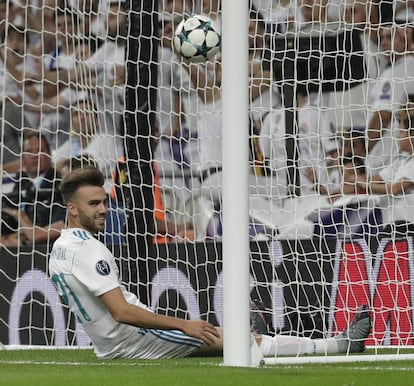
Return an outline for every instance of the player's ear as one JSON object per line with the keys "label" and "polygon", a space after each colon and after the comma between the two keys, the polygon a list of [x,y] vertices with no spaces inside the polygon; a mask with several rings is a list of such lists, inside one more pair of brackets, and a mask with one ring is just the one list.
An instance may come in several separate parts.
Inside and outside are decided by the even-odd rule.
{"label": "player's ear", "polygon": [[78,212],[77,208],[75,204],[71,202],[68,202],[66,206],[68,211],[71,216],[77,216]]}

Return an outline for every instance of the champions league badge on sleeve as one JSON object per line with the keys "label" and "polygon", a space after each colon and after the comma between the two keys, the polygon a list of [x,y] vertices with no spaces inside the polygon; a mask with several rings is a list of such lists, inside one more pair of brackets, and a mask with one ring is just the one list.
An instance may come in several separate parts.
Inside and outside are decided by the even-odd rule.
{"label": "champions league badge on sleeve", "polygon": [[105,276],[109,275],[110,271],[110,267],[108,263],[104,260],[101,260],[96,263],[96,269],[99,274]]}

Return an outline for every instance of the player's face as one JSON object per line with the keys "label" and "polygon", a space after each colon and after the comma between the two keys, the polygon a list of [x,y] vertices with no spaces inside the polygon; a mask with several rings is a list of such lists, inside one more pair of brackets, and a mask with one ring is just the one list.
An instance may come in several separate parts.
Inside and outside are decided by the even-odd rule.
{"label": "player's face", "polygon": [[82,186],[77,191],[72,202],[68,204],[71,217],[71,227],[81,227],[93,233],[104,230],[106,216],[108,211],[107,206],[107,197],[103,187],[87,186]]}

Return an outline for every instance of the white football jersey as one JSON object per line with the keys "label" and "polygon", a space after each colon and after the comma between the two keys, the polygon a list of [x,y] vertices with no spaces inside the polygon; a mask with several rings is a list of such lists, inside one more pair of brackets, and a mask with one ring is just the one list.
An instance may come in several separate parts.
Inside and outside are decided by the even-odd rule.
{"label": "white football jersey", "polygon": [[61,235],[55,242],[51,252],[49,264],[49,273],[60,294],[83,327],[92,342],[97,356],[102,359],[123,358],[136,358],[149,359],[183,357],[189,355],[201,347],[203,342],[176,330],[163,330],[140,328],[115,321],[102,301],[100,296],[116,288],[120,288],[127,302],[150,311],[135,295],[127,291],[125,287],[119,282],[119,272],[114,257],[104,244],[94,238],[92,234],[80,228],[63,229]]}
{"label": "white football jersey", "polygon": [[119,280],[119,272],[113,256],[109,250],[91,234],[82,229],[74,228],[63,230],[59,239],[55,242],[50,256],[49,273],[60,294],[82,325],[94,345],[96,354],[100,357],[111,357],[118,354],[120,350],[127,350],[130,345],[135,347],[141,336],[137,332],[136,327],[120,323],[114,320],[99,296],[120,286],[126,300],[130,303],[135,304],[146,309],[149,309],[139,301],[136,296],[126,290]]}

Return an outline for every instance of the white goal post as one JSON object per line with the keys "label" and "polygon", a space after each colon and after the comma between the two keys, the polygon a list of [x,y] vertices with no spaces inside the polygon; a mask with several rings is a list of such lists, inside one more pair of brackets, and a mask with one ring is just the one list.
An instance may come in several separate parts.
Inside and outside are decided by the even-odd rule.
{"label": "white goal post", "polygon": [[[240,36],[248,36],[248,2],[244,0],[239,2],[235,1],[222,2],[222,74],[223,111],[222,126],[229,129],[223,131],[223,272],[223,313],[224,365],[232,366],[249,366],[251,362],[251,347],[249,313],[250,301],[249,274],[250,270],[249,255],[249,240],[248,226],[249,222],[248,183],[249,160],[248,151],[248,142],[244,133],[248,133],[248,114],[235,114],[235,112],[248,112],[249,99],[248,90],[249,85],[248,64],[248,39],[241,39]],[[236,26],[233,20],[237,20]]]}
{"label": "white goal post", "polygon": [[[58,185],[66,171],[93,163],[105,173],[109,210],[106,231],[98,235],[116,255],[122,282],[156,312],[190,319],[201,318],[224,328],[224,366],[243,366],[395,360],[411,359],[414,335],[414,13],[407,0],[399,0],[380,7],[375,0],[39,0],[28,2],[7,0],[0,2],[0,342],[7,350],[29,347],[90,347],[90,339],[59,297],[47,274],[49,250],[65,219]],[[314,338],[331,337],[342,331],[362,304],[367,304],[372,316],[372,331],[366,340],[367,354],[319,355],[261,358],[257,346],[251,351],[251,302],[259,303],[271,333]],[[172,46],[174,29],[185,17],[206,14],[218,26],[211,30],[221,37],[221,52],[209,60],[196,63],[183,60]],[[205,55],[203,43],[198,45],[196,51]]]}

